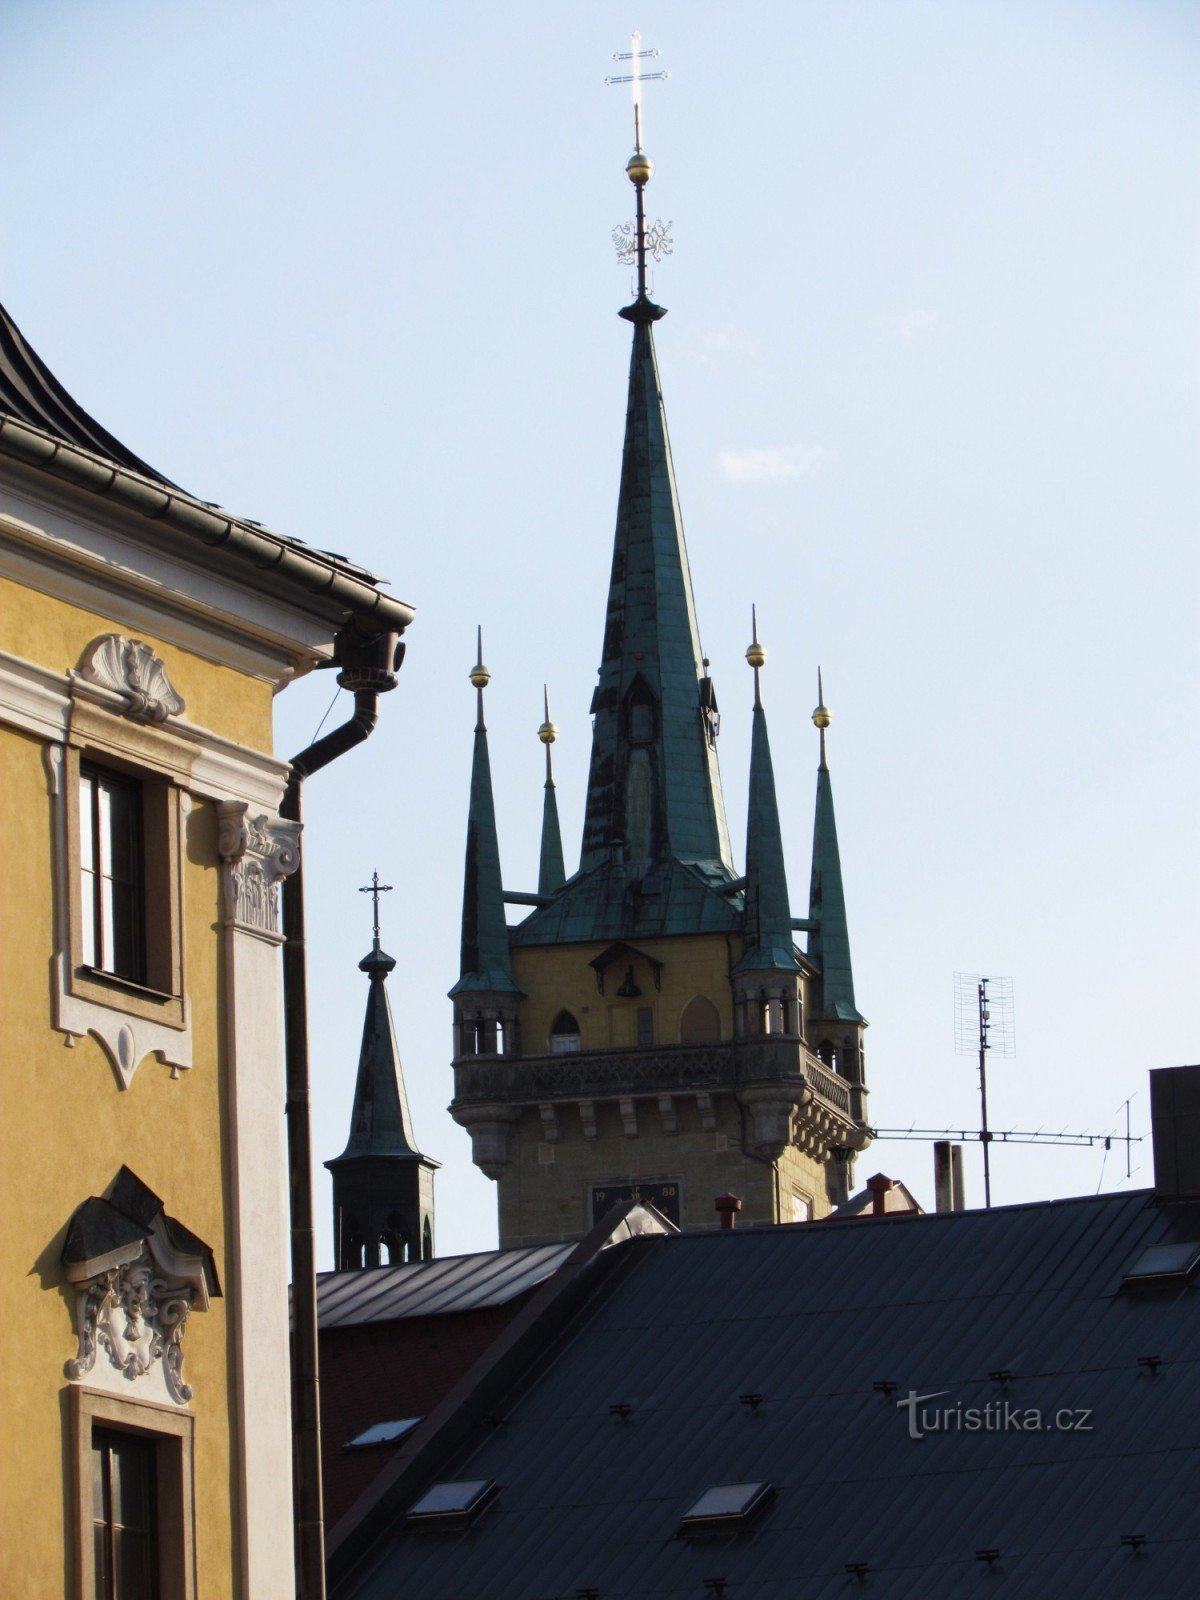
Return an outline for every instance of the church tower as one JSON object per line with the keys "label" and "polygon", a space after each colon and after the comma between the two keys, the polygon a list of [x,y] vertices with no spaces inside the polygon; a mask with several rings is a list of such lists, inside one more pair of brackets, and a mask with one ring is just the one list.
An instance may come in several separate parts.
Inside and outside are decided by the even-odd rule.
{"label": "church tower", "polygon": [[[664,312],[647,294],[646,257],[659,235],[645,220],[644,191],[653,171],[639,130],[627,173],[635,188],[637,297],[619,313],[633,329],[616,531],[598,683],[591,704],[593,738],[579,870],[566,878],[550,756],[556,733],[547,711],[539,735],[546,747],[546,786],[537,894],[504,891],[482,700],[490,679],[480,650],[471,676],[478,702],[468,824],[460,977],[454,988],[454,1118],[472,1133],[474,1162],[499,1185],[500,1244],[512,1246],[580,1236],[621,1199],[644,1198],[684,1227],[716,1225],[715,1197],[736,1191],[747,1222],[785,1222],[823,1215],[848,1194],[854,1153],[869,1142],[862,1044],[865,1022],[855,1007],[844,899],[825,743],[830,713],[819,703],[820,749],[811,890],[807,917],[793,917],[785,871],[781,821],[760,681],[766,655],[755,630],[747,658],[755,675],[745,874],[733,865],[716,746],[720,720],[708,661],[702,653],[653,335]],[[505,904],[533,907],[520,924],[507,926]],[[795,945],[795,932],[808,932],[806,952]]]}
{"label": "church tower", "polygon": [[358,966],[370,980],[348,1144],[341,1155],[324,1163],[332,1175],[336,1267],[338,1271],[428,1259],[434,1254],[434,1173],[441,1164],[422,1154],[415,1143],[391,1010],[385,984],[396,963],[380,946],[379,897],[391,887],[380,883],[377,871],[366,891],[374,896],[373,946]]}

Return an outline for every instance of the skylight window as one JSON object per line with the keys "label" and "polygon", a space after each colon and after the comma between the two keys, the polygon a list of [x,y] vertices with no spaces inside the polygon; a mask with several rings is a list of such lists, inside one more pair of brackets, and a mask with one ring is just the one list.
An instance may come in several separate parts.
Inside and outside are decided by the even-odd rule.
{"label": "skylight window", "polygon": [[1180,1243],[1166,1244],[1149,1247],[1140,1256],[1123,1281],[1128,1285],[1137,1285],[1186,1281],[1200,1262],[1200,1241],[1188,1241]]}
{"label": "skylight window", "polygon": [[705,1491],[683,1516],[679,1526],[679,1533],[690,1535],[706,1533],[739,1532],[767,1504],[774,1494],[774,1488],[765,1481],[714,1486]]}
{"label": "skylight window", "polygon": [[452,1530],[465,1528],[486,1508],[499,1492],[499,1485],[491,1480],[474,1480],[436,1483],[409,1510],[406,1521],[412,1526],[440,1530]]}
{"label": "skylight window", "polygon": [[352,1449],[397,1441],[408,1433],[423,1419],[418,1416],[402,1419],[378,1423],[368,1428],[350,1440],[344,1448]]}

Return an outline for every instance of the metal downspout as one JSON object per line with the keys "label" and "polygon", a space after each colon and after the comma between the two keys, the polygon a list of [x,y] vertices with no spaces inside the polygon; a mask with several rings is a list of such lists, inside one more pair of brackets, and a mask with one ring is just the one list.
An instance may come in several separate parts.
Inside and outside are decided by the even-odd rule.
{"label": "metal downspout", "polygon": [[[294,1501],[298,1600],[325,1600],[324,1527],[320,1429],[317,1306],[311,1167],[311,1131],[306,956],[302,849],[299,868],[283,882],[282,905],[286,1104],[292,1271],[292,1400]],[[294,757],[281,808],[284,818],[302,823],[302,782],[369,737],[377,722],[379,694],[394,688],[404,649],[395,632],[367,640],[339,635],[334,653],[343,666],[337,682],[355,694],[355,714],[344,724]]]}

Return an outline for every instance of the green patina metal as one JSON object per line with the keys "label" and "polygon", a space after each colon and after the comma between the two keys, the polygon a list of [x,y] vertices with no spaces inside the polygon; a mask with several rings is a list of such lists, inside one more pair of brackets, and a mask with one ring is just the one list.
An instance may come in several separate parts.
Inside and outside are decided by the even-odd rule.
{"label": "green patina metal", "polygon": [[809,915],[813,928],[809,935],[807,955],[822,973],[822,1016],[860,1023],[865,1021],[855,1004],[849,937],[830,774],[823,758],[818,773],[814,826]]}
{"label": "green patina metal", "polygon": [[541,896],[553,896],[563,887],[566,875],[556,797],[556,789],[552,779],[547,778],[545,786],[537,894]]}
{"label": "green patina metal", "polygon": [[518,992],[511,971],[486,727],[480,714],[475,728],[465,866],[460,969],[460,978],[450,992],[451,998],[465,991]]}
{"label": "green patina metal", "polygon": [[621,313],[634,324],[620,491],[599,682],[591,705],[594,721],[580,871],[512,934],[516,945],[732,930],[740,925],[740,902],[728,892],[734,876],[715,744],[716,702],[701,652],[691,581],[652,332],[662,310],[642,297]]}
{"label": "green patina metal", "polygon": [[414,1139],[397,1043],[385,981],[397,963],[376,944],[358,966],[370,980],[348,1143],[341,1155],[329,1166],[362,1156],[386,1156],[423,1160]]}
{"label": "green patina metal", "polygon": [[756,692],[750,764],[746,865],[745,912],[745,950],[735,971],[798,971],[792,936],[792,924],[775,781],[765,712]]}

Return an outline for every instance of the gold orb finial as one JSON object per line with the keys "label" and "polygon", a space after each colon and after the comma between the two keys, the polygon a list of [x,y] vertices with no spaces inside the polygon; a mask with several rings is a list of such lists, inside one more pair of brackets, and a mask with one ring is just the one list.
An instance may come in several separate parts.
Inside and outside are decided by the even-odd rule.
{"label": "gold orb finial", "polygon": [[558,733],[557,727],[550,721],[546,720],[540,726],[538,730],[538,736],[543,744],[548,745],[552,744],[556,740]]}
{"label": "gold orb finial", "polygon": [[642,187],[653,177],[654,167],[653,163],[646,153],[639,148],[631,155],[625,169],[628,177],[635,186]]}
{"label": "gold orb finial", "polygon": [[476,689],[482,691],[490,681],[491,674],[483,663],[482,652],[482,630],[481,625],[477,631],[477,660],[469,674],[469,680]]}
{"label": "gold orb finial", "polygon": [[765,665],[766,657],[766,650],[759,641],[757,631],[757,624],[756,605],[752,605],[752,641],[745,653],[745,658],[748,664],[757,672]]}
{"label": "gold orb finial", "polygon": [[831,715],[824,702],[823,687],[823,676],[820,668],[818,668],[818,704],[812,714],[812,720],[815,726],[823,733],[829,726],[832,720]]}

